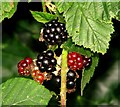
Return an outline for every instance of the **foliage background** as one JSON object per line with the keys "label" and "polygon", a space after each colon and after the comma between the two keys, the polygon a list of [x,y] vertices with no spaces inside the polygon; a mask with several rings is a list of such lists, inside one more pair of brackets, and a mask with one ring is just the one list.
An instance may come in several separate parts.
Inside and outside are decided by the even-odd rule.
{"label": "foliage background", "polygon": [[[17,72],[17,68],[16,66],[19,61],[20,60],[27,56],[29,56],[35,59],[37,55],[40,51],[41,52],[47,48],[45,44],[46,43],[41,43],[38,41],[40,30],[41,29],[43,25],[42,23],[38,23],[32,16],[29,10],[38,11],[42,11],[42,4],[33,2],[29,3],[24,3],[20,2],[19,4],[18,2],[17,10],[13,16],[13,17],[9,19],[5,19],[2,23],[2,43],[0,46],[2,53],[2,74],[0,78],[3,82],[10,78],[18,76]],[[110,47],[108,51],[104,56],[100,55],[100,60],[97,68],[93,77],[90,82],[86,87],[84,91],[85,96],[81,97],[80,98],[80,94],[79,87],[80,87],[79,80],[77,82],[77,90],[74,94],[67,95],[67,102],[68,106],[72,105],[72,107],[74,103],[74,106],[83,105],[83,106],[87,104],[88,105],[116,105],[120,104],[120,90],[119,92],[120,84],[119,75],[120,51],[119,44],[120,32],[119,27],[120,29],[120,22],[119,22],[114,19],[113,18],[115,32],[114,33],[112,37],[112,39],[110,43]],[[53,97],[50,102],[48,106],[54,104],[58,105],[56,98]]]}

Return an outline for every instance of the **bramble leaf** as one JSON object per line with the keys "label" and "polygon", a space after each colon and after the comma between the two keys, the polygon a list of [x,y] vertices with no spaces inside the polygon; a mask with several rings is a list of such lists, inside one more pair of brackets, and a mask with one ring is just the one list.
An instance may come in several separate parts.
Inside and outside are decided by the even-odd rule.
{"label": "bramble leaf", "polygon": [[2,91],[1,89],[0,93],[2,93],[2,105],[12,105],[10,106],[15,105],[42,105],[46,106],[51,98],[52,97],[52,93],[50,93],[50,91],[43,86],[33,80],[25,78],[19,77],[21,78],[13,78],[6,81],[6,82],[1,84],[2,88]]}
{"label": "bramble leaf", "polygon": [[16,1],[18,2],[9,2],[5,1],[7,2],[3,1],[5,2],[0,2],[0,21],[1,23],[3,19],[4,21],[4,18],[9,18],[7,19],[11,18],[17,9],[17,5],[19,0]]}
{"label": "bramble leaf", "polygon": [[32,15],[38,22],[45,23],[50,21],[57,18],[56,17],[56,16],[52,14],[45,12],[40,12],[34,11],[30,11]]}
{"label": "bramble leaf", "polygon": [[65,3],[61,2],[55,4],[58,6],[58,10],[61,12],[63,12],[63,16],[65,17],[66,24],[66,28],[69,34],[72,38],[72,41],[76,44],[80,46],[82,46],[86,48],[89,48],[94,52],[105,54],[109,46],[109,43],[111,36],[110,34],[114,32],[111,20],[111,18],[117,18],[118,16],[119,6],[119,2],[114,2],[116,3],[110,2],[64,2]]}
{"label": "bramble leaf", "polygon": [[86,49],[82,46],[75,45],[72,41],[71,37],[70,39],[69,39],[63,44],[63,48],[70,52],[77,52],[85,56],[90,57],[92,54],[90,50],[88,49]]}
{"label": "bramble leaf", "polygon": [[81,95],[83,95],[83,91],[85,87],[87,84],[87,82],[88,84],[90,80],[93,76],[95,69],[95,68],[98,64],[98,62],[99,58],[97,54],[96,53],[93,57],[92,55],[92,62],[91,66],[87,69],[87,68],[83,70],[82,74],[81,87]]}

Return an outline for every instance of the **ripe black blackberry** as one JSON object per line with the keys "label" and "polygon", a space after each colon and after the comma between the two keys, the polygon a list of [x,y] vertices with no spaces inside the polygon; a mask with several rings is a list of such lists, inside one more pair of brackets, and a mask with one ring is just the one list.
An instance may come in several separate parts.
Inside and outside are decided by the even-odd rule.
{"label": "ripe black blackberry", "polygon": [[61,80],[61,76],[57,76],[52,73],[51,72],[51,76],[52,76],[50,80],[46,81],[44,81],[44,86],[50,90],[55,92],[57,94],[61,93],[60,92]]}
{"label": "ripe black blackberry", "polygon": [[68,34],[66,30],[65,25],[66,24],[61,23],[56,20],[53,20],[45,24],[44,28],[43,29],[43,36],[44,40],[50,44],[51,45],[56,45],[54,44],[60,45],[65,41],[66,41],[68,37],[67,38]]}
{"label": "ripe black blackberry", "polygon": [[47,50],[49,51],[43,52],[43,53],[38,55],[37,58],[36,63],[39,68],[39,69],[41,72],[45,72],[45,71],[49,73],[49,72],[53,72],[57,69],[55,67],[57,63],[57,61],[54,57],[54,54],[52,50]]}
{"label": "ripe black blackberry", "polygon": [[67,79],[70,80],[75,80],[76,79],[76,75],[75,71],[69,70],[67,73]]}
{"label": "ripe black blackberry", "polygon": [[67,89],[73,89],[74,88],[76,84],[73,80],[69,80],[68,82],[67,80]]}
{"label": "ripe black blackberry", "polygon": [[92,58],[90,56],[89,58],[86,56],[82,56],[83,58],[83,66],[85,67],[89,67],[90,66],[92,62]]}

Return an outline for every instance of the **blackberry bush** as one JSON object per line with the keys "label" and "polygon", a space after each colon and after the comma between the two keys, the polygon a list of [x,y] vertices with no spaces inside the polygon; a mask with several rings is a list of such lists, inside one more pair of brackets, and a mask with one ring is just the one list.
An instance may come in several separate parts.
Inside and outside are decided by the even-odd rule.
{"label": "blackberry bush", "polygon": [[[50,99],[53,94],[48,89],[52,87],[52,91],[58,92],[55,95],[59,94],[61,98],[60,99],[61,106],[66,106],[66,101],[69,97],[65,95],[67,91],[67,95],[75,92],[79,86],[80,95],[83,96],[84,89],[86,85],[94,75],[95,68],[97,67],[99,58],[99,54],[104,55],[107,51],[110,45],[109,44],[112,38],[114,30],[114,24],[113,18],[115,18],[114,20],[119,20],[119,2],[103,2],[105,3],[99,2],[61,2],[53,2],[49,1],[49,2],[44,1],[42,4],[42,8],[39,7],[40,11],[34,11],[30,11],[33,17],[38,21],[40,26],[34,27],[28,20],[28,24],[20,24],[20,28],[24,27],[23,28],[29,32],[34,42],[30,44],[25,40],[28,40],[28,36],[23,36],[24,31],[20,29],[18,30],[20,35],[18,39],[16,34],[14,39],[13,36],[10,36],[10,40],[2,39],[4,40],[2,50],[8,53],[4,55],[6,59],[12,56],[7,57],[9,52],[13,53],[14,57],[22,51],[21,58],[25,55],[33,55],[34,58],[35,56],[28,51],[31,47],[31,44],[34,45],[32,48],[36,52],[43,52],[38,54],[37,59],[32,59],[28,57],[20,61],[17,66],[19,76],[25,76],[21,78],[18,77],[1,84],[3,92],[0,92],[3,94],[3,98],[2,105],[18,105],[16,104],[23,105],[47,105]],[[4,20],[4,18],[10,18],[13,14],[17,10],[17,6],[17,2],[10,1],[12,2],[1,2],[2,12],[2,17],[0,21]],[[8,61],[2,60],[9,66],[7,62],[11,61],[15,58],[10,58],[12,59]],[[36,35],[40,35],[39,40],[36,40]],[[27,44],[29,48],[28,50],[24,47],[25,44]],[[43,45],[46,45],[48,49],[44,49]],[[9,20],[6,21],[2,24],[7,24]],[[16,15],[10,21],[13,22]],[[8,34],[13,34],[11,29],[10,31]],[[17,56],[13,62],[19,59]],[[8,24],[7,29],[9,25],[13,29],[14,27]],[[27,9],[32,6],[27,6],[26,10]],[[43,29],[39,28],[43,25]],[[113,99],[109,104],[113,103]],[[15,23],[16,23],[17,18],[15,18]],[[80,80],[78,85],[77,80]],[[27,11],[22,10],[23,13]],[[19,9],[22,6],[18,6]],[[30,20],[34,20],[31,17]],[[15,39],[15,42],[11,41]],[[21,42],[24,43],[24,45],[21,44]],[[9,43],[11,45],[5,45]],[[18,24],[13,24],[14,26]],[[36,33],[37,29],[39,31]],[[6,35],[2,37],[7,37]],[[28,52],[23,52],[25,50]],[[18,10],[24,9],[22,8]],[[11,67],[12,69],[15,67]],[[33,79],[34,81],[30,80]],[[116,25],[119,26],[119,24]],[[45,85],[48,84],[48,86]]]}

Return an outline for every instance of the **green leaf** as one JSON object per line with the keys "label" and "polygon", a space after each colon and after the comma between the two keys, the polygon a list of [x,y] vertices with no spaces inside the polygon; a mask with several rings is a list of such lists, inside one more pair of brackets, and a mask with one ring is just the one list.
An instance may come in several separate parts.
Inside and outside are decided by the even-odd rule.
{"label": "green leaf", "polygon": [[12,105],[10,106],[15,105],[45,105],[43,106],[47,105],[52,96],[52,95],[48,89],[47,89],[43,86],[39,84],[33,80],[25,78],[12,78],[14,79],[10,79],[6,81],[7,82],[1,84],[2,86],[2,91],[1,89],[0,93],[2,93],[2,105]]}
{"label": "green leaf", "polygon": [[112,18],[114,17],[118,18],[117,15],[118,17],[118,12],[120,12],[120,1],[118,2],[117,0],[113,2],[108,2],[110,1],[106,2],[75,2],[77,3],[73,2],[57,2],[55,3],[57,7],[57,8],[61,14],[63,11],[64,13],[73,7],[70,6],[73,6],[74,3],[78,5],[75,6],[80,5],[82,5],[80,6],[84,9],[88,9],[84,12],[90,15],[89,16],[94,18],[97,19],[106,20],[106,21],[110,20],[111,16]]}
{"label": "green leaf", "polygon": [[85,48],[82,46],[75,45],[72,41],[72,39],[70,38],[63,44],[63,48],[70,52],[73,52],[74,51],[86,56],[90,57],[92,54],[90,50]]}
{"label": "green leaf", "polygon": [[83,95],[83,91],[85,87],[87,84],[87,82],[88,84],[93,75],[95,70],[95,68],[98,64],[98,61],[99,59],[97,54],[96,53],[93,57],[92,55],[92,62],[91,66],[87,69],[84,69],[82,73],[81,87],[81,95]]}
{"label": "green leaf", "polygon": [[[9,2],[5,1],[7,2],[3,1],[5,2],[0,2],[0,22],[3,22],[1,21],[5,19],[3,18],[8,18],[8,19],[12,17],[15,12],[16,11],[18,2]],[[19,1],[20,0],[18,0],[18,1]]]}
{"label": "green leaf", "polygon": [[91,50],[91,51],[99,53],[105,54],[109,46],[109,43],[111,36],[110,34],[114,32],[111,20],[112,17],[117,17],[116,15],[118,11],[118,2],[116,2],[117,4],[116,3],[117,8],[114,8],[115,4],[114,4],[111,2],[69,2],[65,3],[61,2],[61,5],[59,2],[58,10],[60,10],[60,12],[63,12],[63,16],[65,17],[66,24],[66,28],[70,36],[71,36],[74,43],[80,46],[82,46],[86,48],[90,48]]}
{"label": "green leaf", "polygon": [[69,9],[71,7],[72,3],[73,2],[55,2],[55,4],[57,8],[60,13],[64,12],[64,11]]}
{"label": "green leaf", "polygon": [[45,23],[50,21],[57,18],[56,17],[56,16],[52,14],[45,12],[40,12],[34,11],[30,11],[32,15],[38,22]]}

